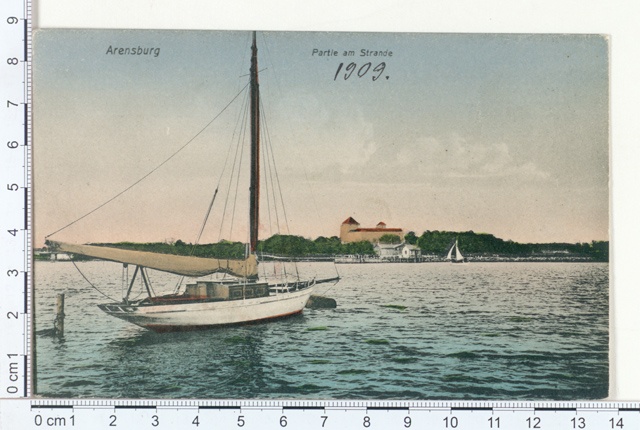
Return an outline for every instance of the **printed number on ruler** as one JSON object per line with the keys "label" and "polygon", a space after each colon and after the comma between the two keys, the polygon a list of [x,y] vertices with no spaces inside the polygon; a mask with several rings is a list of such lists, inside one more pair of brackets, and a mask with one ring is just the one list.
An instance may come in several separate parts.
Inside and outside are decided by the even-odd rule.
{"label": "printed number on ruler", "polygon": [[128,428],[204,429],[215,428],[251,430],[276,429],[315,429],[319,430],[340,429],[350,430],[365,429],[433,429],[438,430],[517,429],[600,429],[620,430],[640,428],[640,408],[637,404],[627,408],[615,407],[608,404],[585,405],[582,409],[568,403],[554,408],[537,407],[531,404],[508,408],[487,402],[481,407],[448,407],[442,402],[436,406],[430,405],[381,407],[365,405],[369,402],[359,402],[361,406],[353,407],[351,402],[333,401],[323,405],[294,406],[279,401],[255,401],[250,405],[217,405],[213,402],[181,402],[192,404],[180,406],[168,404],[176,401],[168,401],[154,406],[150,401],[130,402],[125,401],[112,404],[102,401],[84,401],[78,406],[54,404],[48,405],[42,400],[38,405],[30,405],[31,415],[20,414],[21,419],[31,421],[19,428],[68,427],[104,429],[115,427]]}
{"label": "printed number on ruler", "polygon": [[28,0],[6,0],[0,6],[0,101],[0,219],[0,285],[2,297],[0,304],[0,329],[3,335],[0,343],[1,387],[0,397],[24,397],[29,395],[29,377],[30,335],[29,331],[30,293],[29,287],[30,221],[30,132],[29,127],[30,103],[30,16],[31,6]]}

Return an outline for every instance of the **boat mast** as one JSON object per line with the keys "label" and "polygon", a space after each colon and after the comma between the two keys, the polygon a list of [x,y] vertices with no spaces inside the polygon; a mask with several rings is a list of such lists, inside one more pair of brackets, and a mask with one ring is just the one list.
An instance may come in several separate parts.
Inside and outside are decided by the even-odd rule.
{"label": "boat mast", "polygon": [[250,194],[250,252],[256,252],[258,237],[260,182],[259,173],[260,165],[259,161],[260,153],[260,122],[259,99],[258,67],[257,58],[256,33],[254,30],[253,37],[250,73],[250,91],[251,99],[250,103],[251,137],[251,171]]}

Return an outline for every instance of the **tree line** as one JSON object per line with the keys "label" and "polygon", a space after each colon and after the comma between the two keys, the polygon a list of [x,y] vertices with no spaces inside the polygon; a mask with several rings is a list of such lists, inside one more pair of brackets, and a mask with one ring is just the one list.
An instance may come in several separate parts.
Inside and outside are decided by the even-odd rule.
{"label": "tree line", "polygon": [[[444,255],[457,238],[460,250],[466,255],[496,255],[508,257],[523,257],[539,254],[567,253],[572,255],[585,256],[597,261],[608,261],[609,241],[594,241],[590,243],[560,243],[524,244],[498,238],[490,234],[473,232],[425,231],[419,237],[413,232],[407,233],[403,238],[407,243],[418,246],[424,255]],[[342,243],[338,237],[319,237],[313,240],[293,235],[275,235],[267,239],[259,242],[257,247],[258,253],[288,257],[330,257],[338,255],[375,255],[373,243],[367,241],[347,243]],[[200,257],[231,259],[243,258],[245,253],[245,243],[224,241],[218,243],[194,245],[178,240],[174,242],[141,243],[123,242],[112,244],[95,244],[103,246],[113,246],[121,248],[178,255],[190,255]],[[380,239],[384,243],[400,243],[398,236],[389,235]]]}
{"label": "tree line", "polygon": [[503,256],[520,256],[524,257],[537,254],[543,254],[564,253],[589,257],[596,261],[608,261],[609,241],[593,241],[589,243],[519,243],[509,240],[504,240],[487,233],[439,231],[426,231],[419,237],[410,231],[404,238],[407,242],[418,246],[424,254],[439,254],[447,251],[457,238],[460,250],[466,255],[471,254],[493,254]]}

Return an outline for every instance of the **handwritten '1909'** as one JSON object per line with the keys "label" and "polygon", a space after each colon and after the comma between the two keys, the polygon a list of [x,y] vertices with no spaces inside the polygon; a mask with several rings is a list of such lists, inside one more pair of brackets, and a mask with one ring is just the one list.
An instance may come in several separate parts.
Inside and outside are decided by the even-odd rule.
{"label": "handwritten '1909'", "polygon": [[[371,70],[372,80],[375,81],[381,76],[386,66],[386,62],[382,62]],[[351,62],[345,67],[344,80],[348,80],[353,74],[357,67],[357,63]],[[372,64],[369,62],[367,62],[358,69],[356,74],[360,78],[364,77],[368,73],[371,68]],[[343,67],[344,63],[340,63],[334,77],[334,81],[337,80],[339,74]],[[388,79],[388,75],[386,78]]]}

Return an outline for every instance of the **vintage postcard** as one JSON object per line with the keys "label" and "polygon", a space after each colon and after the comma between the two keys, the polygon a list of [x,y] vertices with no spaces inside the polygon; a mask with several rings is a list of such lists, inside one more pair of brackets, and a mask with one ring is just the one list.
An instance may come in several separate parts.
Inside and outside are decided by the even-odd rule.
{"label": "vintage postcard", "polygon": [[610,393],[609,266],[609,39],[603,35],[370,33],[129,30],[50,30],[37,31],[34,38],[34,170],[35,394],[43,397],[96,398],[567,400],[606,398]]}

